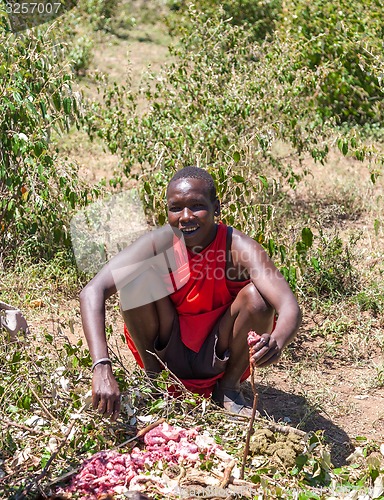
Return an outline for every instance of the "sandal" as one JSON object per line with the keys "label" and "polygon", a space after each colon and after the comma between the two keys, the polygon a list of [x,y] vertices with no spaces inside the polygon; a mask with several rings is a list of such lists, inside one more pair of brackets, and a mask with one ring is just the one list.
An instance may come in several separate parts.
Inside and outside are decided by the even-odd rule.
{"label": "sandal", "polygon": [[250,417],[252,413],[252,406],[246,401],[242,392],[232,389],[225,389],[221,388],[217,383],[212,393],[212,400],[221,407],[230,413]]}

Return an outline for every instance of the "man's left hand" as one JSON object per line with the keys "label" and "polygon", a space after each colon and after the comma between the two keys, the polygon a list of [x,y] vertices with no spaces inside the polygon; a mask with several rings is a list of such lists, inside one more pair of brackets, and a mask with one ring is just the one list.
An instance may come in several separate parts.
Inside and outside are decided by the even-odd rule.
{"label": "man's left hand", "polygon": [[281,355],[281,349],[278,344],[274,337],[269,334],[262,334],[260,339],[255,345],[250,347],[250,360],[253,365],[258,368],[265,367],[277,362]]}

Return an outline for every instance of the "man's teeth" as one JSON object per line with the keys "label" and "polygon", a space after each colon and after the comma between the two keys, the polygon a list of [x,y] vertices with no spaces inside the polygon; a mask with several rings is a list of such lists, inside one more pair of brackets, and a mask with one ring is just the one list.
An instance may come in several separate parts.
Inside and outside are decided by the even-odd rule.
{"label": "man's teeth", "polygon": [[194,227],[192,228],[183,228],[182,231],[185,232],[192,232],[196,230],[197,228],[198,230],[198,227]]}

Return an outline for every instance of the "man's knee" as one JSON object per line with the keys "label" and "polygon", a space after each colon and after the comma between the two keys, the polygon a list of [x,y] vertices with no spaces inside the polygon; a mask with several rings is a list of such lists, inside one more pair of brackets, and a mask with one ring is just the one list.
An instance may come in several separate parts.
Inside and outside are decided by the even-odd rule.
{"label": "man's knee", "polygon": [[272,319],[274,315],[274,310],[267,301],[263,298],[254,285],[251,283],[243,288],[238,295],[236,299],[240,301],[240,309],[247,314],[250,318],[259,319],[261,318],[266,319]]}

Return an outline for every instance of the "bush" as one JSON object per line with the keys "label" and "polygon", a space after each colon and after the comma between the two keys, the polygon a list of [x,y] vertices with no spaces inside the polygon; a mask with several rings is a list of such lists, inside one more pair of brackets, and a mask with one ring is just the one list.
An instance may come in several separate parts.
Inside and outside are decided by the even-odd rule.
{"label": "bush", "polygon": [[[280,170],[291,183],[296,182],[292,172],[270,155],[272,142],[278,138],[291,142],[299,153],[310,150],[316,157],[323,158],[327,150],[321,141],[322,125],[307,102],[304,106],[298,89],[314,85],[312,75],[305,71],[297,71],[293,80],[285,77],[291,47],[284,45],[271,48],[267,43],[262,47],[252,42],[250,33],[243,27],[235,26],[217,17],[208,20],[192,8],[189,12],[194,28],[192,36],[186,31],[171,52],[175,61],[166,68],[161,76],[149,82],[141,95],[135,95],[128,88],[114,86],[106,90],[104,120],[97,120],[92,109],[89,120],[90,134],[96,133],[106,139],[112,152],[119,152],[123,156],[127,174],[133,164],[154,164],[161,155],[163,167],[173,169],[176,165],[195,163],[198,157],[204,158],[204,163],[213,166],[221,164],[223,156],[239,152],[242,159],[247,158],[256,172],[262,171],[267,164]],[[136,103],[139,98],[147,100],[149,111],[143,115],[136,113]]]}
{"label": "bush", "polygon": [[108,29],[112,19],[115,17],[118,9],[119,0],[81,0],[80,4],[80,8],[83,13],[87,15],[89,20],[96,30]]}
{"label": "bush", "polygon": [[72,69],[77,75],[82,74],[89,66],[92,60],[93,56],[92,49],[93,51],[93,40],[87,36],[82,36],[77,39],[72,48],[70,52],[68,57],[71,63]]}
{"label": "bush", "polygon": [[372,72],[372,65],[377,58],[382,59],[382,40],[384,32],[384,20],[382,14],[382,2],[375,0],[367,0],[351,2],[347,0],[336,0],[332,2],[317,0],[310,2],[303,0],[292,0],[286,3],[286,12],[278,27],[278,36],[292,45],[300,44],[301,48],[300,52],[293,52],[292,71],[306,67],[317,76],[317,84],[315,89],[309,88],[308,96],[315,90],[316,104],[319,115],[325,120],[334,118],[337,123],[347,122],[351,124],[382,123],[383,117],[383,92],[378,75]]}
{"label": "bush", "polygon": [[345,245],[338,234],[328,235],[320,231],[318,243],[306,257],[302,288],[306,297],[314,297],[329,298],[335,300],[341,297],[352,296],[360,289],[360,278],[354,265],[355,258],[351,250],[356,245],[357,237],[352,238],[349,243]]}
{"label": "bush", "polygon": [[[254,40],[247,24],[234,25],[219,12],[213,11],[210,17],[191,6],[185,12],[193,29],[181,23],[180,36],[171,49],[172,61],[158,76],[150,76],[147,85],[137,95],[129,88],[116,85],[105,87],[105,108],[91,111],[88,117],[89,134],[96,134],[105,139],[112,152],[122,154],[125,175],[131,175],[132,166],[141,165],[140,177],[145,188],[144,198],[149,212],[154,213],[154,222],[162,224],[165,220],[164,194],[166,184],[177,168],[192,164],[204,165],[216,178],[223,203],[223,219],[257,239],[280,264],[289,282],[295,286],[299,277],[302,259],[303,243],[302,233],[289,249],[283,241],[284,236],[273,227],[274,193],[285,185],[293,188],[302,176],[288,161],[279,159],[272,151],[272,145],[277,140],[290,144],[298,165],[302,156],[309,153],[316,161],[325,162],[330,145],[336,143],[343,154],[353,154],[360,160],[364,159],[365,149],[360,143],[355,131],[335,129],[335,119],[319,113],[318,94],[319,82],[317,69],[302,64],[303,44],[300,38],[289,40],[281,36],[282,24],[276,28],[273,38],[262,42]],[[137,101],[146,99],[145,113],[137,112]]]}
{"label": "bush", "polygon": [[68,219],[71,211],[78,205],[86,204],[91,192],[79,184],[76,166],[59,160],[50,146],[50,133],[68,131],[71,125],[80,119],[81,96],[72,92],[72,75],[65,59],[68,50],[64,33],[57,29],[54,34],[41,28],[16,36],[7,35],[4,29],[0,31],[0,50],[2,54],[0,93],[0,232],[1,258],[13,259],[19,250],[34,258],[51,257],[58,248],[70,246],[70,240],[67,230]]}
{"label": "bush", "polygon": [[[212,0],[199,0],[193,3],[196,9],[202,16],[203,20],[208,21],[209,19],[217,17],[218,12],[222,21],[228,20],[233,26],[243,26],[250,32],[252,40],[261,41],[268,35],[272,33],[275,27],[275,23],[279,16],[281,11],[281,0],[264,0],[256,2],[252,0],[226,0],[222,1]],[[181,24],[193,33],[193,25],[188,18],[188,9],[189,3],[182,0],[169,0],[168,4],[171,10],[176,12],[175,16],[170,16],[169,21],[171,29],[177,31]]]}

